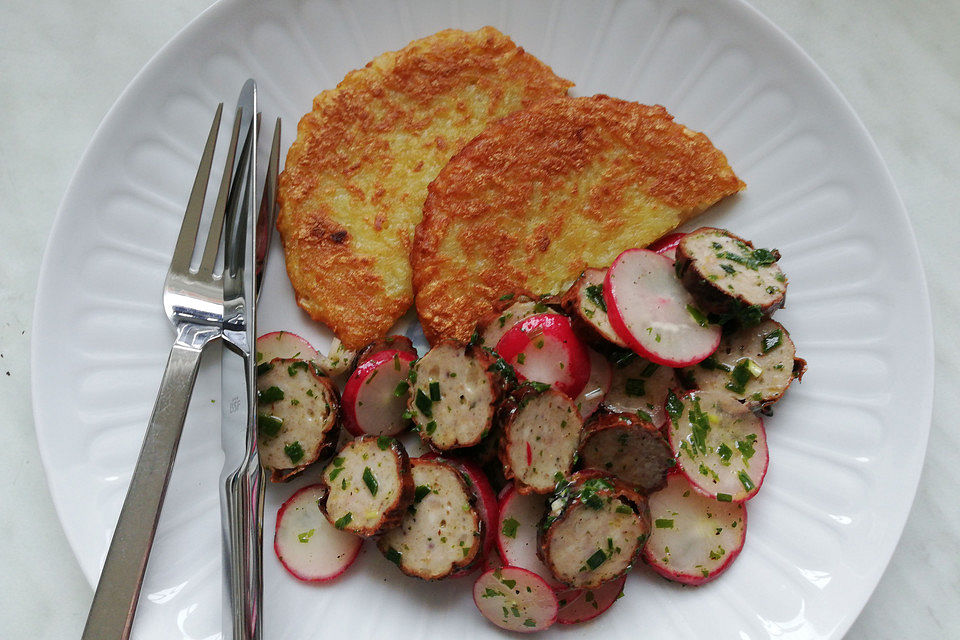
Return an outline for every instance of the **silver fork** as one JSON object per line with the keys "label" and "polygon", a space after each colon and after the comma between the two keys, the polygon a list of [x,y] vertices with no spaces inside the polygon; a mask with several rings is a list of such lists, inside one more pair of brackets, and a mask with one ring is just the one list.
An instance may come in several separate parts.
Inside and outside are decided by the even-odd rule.
{"label": "silver fork", "polygon": [[129,637],[146,566],[198,369],[203,347],[221,336],[224,302],[220,276],[214,272],[226,208],[237,204],[230,199],[232,175],[239,172],[235,166],[240,117],[236,118],[216,203],[198,269],[191,268],[223,107],[222,102],[217,108],[188,203],[163,290],[163,309],[177,331],[137,462],[110,546],[82,636],[83,640],[125,640]]}

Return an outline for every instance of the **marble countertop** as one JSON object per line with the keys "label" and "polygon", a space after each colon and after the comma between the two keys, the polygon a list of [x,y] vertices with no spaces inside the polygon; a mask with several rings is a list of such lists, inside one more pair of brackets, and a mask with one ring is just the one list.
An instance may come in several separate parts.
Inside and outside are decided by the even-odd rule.
{"label": "marble countertop", "polygon": [[[35,288],[42,254],[61,197],[98,123],[133,76],[167,40],[210,4],[209,0],[170,0],[158,3],[13,0],[0,4],[0,116],[0,227],[6,248],[0,255],[0,422],[6,445],[0,449],[0,464],[7,474],[0,490],[0,638],[58,639],[79,637],[93,593],[70,550],[50,498],[39,457],[30,401],[30,336]],[[955,33],[960,20],[960,0],[907,3],[899,0],[819,1],[749,0],[756,7],[797,41],[831,78],[864,121],[888,165],[907,208],[918,239],[932,302],[936,347],[936,370],[933,421],[922,478],[906,528],[883,578],[847,637],[852,639],[937,638],[960,637],[960,464],[960,436],[948,400],[960,385],[960,291],[951,274],[960,264],[955,243],[960,234],[960,181],[954,177],[960,164],[960,52]]]}

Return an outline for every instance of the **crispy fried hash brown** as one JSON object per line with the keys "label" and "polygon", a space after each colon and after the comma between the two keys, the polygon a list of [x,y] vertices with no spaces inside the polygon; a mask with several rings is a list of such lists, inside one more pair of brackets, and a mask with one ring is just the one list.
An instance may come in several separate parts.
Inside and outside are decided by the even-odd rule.
{"label": "crispy fried hash brown", "polygon": [[350,72],[336,88],[316,96],[312,111],[301,119],[296,140],[289,150],[278,193],[280,208],[277,224],[285,247],[287,269],[299,305],[315,319],[328,324],[347,349],[356,349],[384,334],[413,302],[409,257],[414,229],[421,218],[426,187],[449,159],[491,121],[545,99],[564,95],[571,83],[554,75],[548,67],[490,26],[474,32],[447,30],[413,42],[399,51],[382,54],[362,69]]}
{"label": "crispy fried hash brown", "polygon": [[427,338],[432,342],[441,338],[468,339],[478,318],[488,312],[499,296],[523,290],[547,293],[560,293],[587,267],[607,267],[623,249],[646,245],[724,197],[744,188],[720,151],[705,136],[676,123],[663,107],[643,105],[599,95],[585,98],[562,98],[539,103],[493,124],[451,159],[429,188],[411,259],[417,309]]}

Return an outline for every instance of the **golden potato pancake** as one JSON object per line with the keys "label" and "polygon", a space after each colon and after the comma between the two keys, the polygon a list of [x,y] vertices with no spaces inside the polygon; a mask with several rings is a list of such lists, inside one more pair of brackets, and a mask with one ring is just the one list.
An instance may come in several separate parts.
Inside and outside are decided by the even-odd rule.
{"label": "golden potato pancake", "polygon": [[456,152],[492,121],[544,99],[565,95],[571,83],[555,75],[549,68],[491,26],[472,32],[446,30],[414,42],[399,51],[382,54],[361,69],[350,72],[335,89],[323,92],[314,99],[313,110],[301,119],[280,180],[278,226],[284,245],[287,269],[299,305],[316,320],[326,323],[349,350],[383,336],[413,301],[409,256],[415,226],[420,222],[427,185]]}
{"label": "golden potato pancake", "polygon": [[721,199],[744,188],[722,153],[703,135],[674,122],[672,117],[662,106],[648,106],[600,95],[544,101],[492,124],[452,159],[430,185],[411,258],[417,310],[427,338],[432,342],[442,338],[468,339],[478,318],[491,310],[496,299],[513,292],[560,293],[587,267],[607,267],[624,248],[643,247]]}

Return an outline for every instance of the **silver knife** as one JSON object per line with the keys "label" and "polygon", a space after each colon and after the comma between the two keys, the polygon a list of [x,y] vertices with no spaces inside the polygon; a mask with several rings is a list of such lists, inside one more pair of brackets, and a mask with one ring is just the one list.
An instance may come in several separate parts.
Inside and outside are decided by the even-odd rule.
{"label": "silver knife", "polygon": [[223,521],[223,563],[224,585],[223,640],[260,640],[262,607],[262,504],[264,481],[257,454],[255,342],[256,292],[256,247],[258,208],[256,204],[257,148],[258,128],[256,83],[251,79],[245,83],[238,101],[238,110],[242,116],[240,134],[243,141],[241,157],[231,193],[231,198],[237,198],[239,206],[229,208],[224,227],[224,265],[223,282],[224,308],[222,366],[222,407],[221,438],[225,457],[221,480],[221,514]]}

